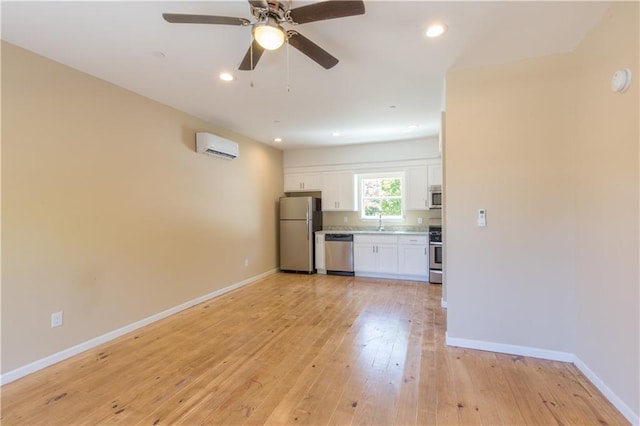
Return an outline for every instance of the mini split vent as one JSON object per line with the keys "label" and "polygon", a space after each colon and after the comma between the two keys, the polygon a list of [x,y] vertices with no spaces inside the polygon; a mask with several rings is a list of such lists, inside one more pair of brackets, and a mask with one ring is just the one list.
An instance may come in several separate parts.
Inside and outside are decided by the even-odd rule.
{"label": "mini split vent", "polygon": [[239,153],[239,147],[237,143],[209,133],[199,132],[196,135],[196,150],[197,152],[211,155],[226,159],[234,159],[238,157]]}

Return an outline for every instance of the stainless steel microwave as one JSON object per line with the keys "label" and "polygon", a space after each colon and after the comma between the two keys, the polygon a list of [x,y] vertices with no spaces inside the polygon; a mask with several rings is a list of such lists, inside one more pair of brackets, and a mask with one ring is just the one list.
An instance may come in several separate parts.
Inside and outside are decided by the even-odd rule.
{"label": "stainless steel microwave", "polygon": [[442,208],[442,185],[435,185],[430,187],[429,192],[429,209],[438,209]]}

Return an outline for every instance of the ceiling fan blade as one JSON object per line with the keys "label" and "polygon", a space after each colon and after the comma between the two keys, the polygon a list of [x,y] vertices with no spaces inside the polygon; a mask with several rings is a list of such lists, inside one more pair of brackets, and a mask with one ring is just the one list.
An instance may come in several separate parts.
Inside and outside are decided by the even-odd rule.
{"label": "ceiling fan blade", "polygon": [[239,67],[239,70],[254,70],[258,62],[264,51],[264,50],[254,39],[251,46],[245,55]]}
{"label": "ceiling fan blade", "polygon": [[249,0],[249,3],[254,7],[266,9],[268,9],[268,4],[266,0]]}
{"label": "ceiling fan blade", "polygon": [[329,0],[297,8],[290,10],[289,15],[293,22],[299,24],[330,19],[345,17],[364,14],[365,12],[364,2],[361,0]]}
{"label": "ceiling fan blade", "polygon": [[326,69],[330,69],[337,64],[339,60],[317,45],[307,38],[295,31],[289,31],[288,34],[289,38],[288,41],[290,45],[294,47]]}
{"label": "ceiling fan blade", "polygon": [[243,18],[221,16],[201,15],[180,14],[164,13],[163,18],[170,23],[182,23],[205,24],[233,25],[246,26],[250,24],[250,20]]}

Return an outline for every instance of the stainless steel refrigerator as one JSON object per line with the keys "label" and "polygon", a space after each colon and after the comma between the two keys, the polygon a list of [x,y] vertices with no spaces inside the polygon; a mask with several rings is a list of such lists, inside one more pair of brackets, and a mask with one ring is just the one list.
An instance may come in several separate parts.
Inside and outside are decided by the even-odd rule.
{"label": "stainless steel refrigerator", "polygon": [[280,211],[280,269],[283,271],[315,273],[315,260],[314,251],[315,243],[314,232],[322,229],[322,218],[320,206],[320,199],[312,197],[281,197],[279,205]]}

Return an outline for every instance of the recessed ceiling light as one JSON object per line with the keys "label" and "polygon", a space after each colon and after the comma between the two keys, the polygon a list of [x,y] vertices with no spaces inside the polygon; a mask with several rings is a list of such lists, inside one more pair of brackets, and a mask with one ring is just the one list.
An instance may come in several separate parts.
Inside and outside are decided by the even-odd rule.
{"label": "recessed ceiling light", "polygon": [[333,132],[332,135],[333,136],[335,137],[340,136],[340,132]]}
{"label": "recessed ceiling light", "polygon": [[411,129],[415,129],[419,127],[419,125],[415,124],[411,124],[413,125],[409,125],[408,128]]}
{"label": "recessed ceiling light", "polygon": [[433,24],[428,27],[428,28],[426,32],[426,36],[430,38],[433,38],[438,37],[444,34],[447,30],[447,26],[443,24]]}
{"label": "recessed ceiling light", "polygon": [[231,74],[227,72],[222,72],[219,76],[220,79],[227,82],[232,81],[234,80],[234,76]]}
{"label": "recessed ceiling light", "polygon": [[282,138],[278,137],[276,137],[275,139],[274,137],[274,142],[278,143],[282,142]]}

